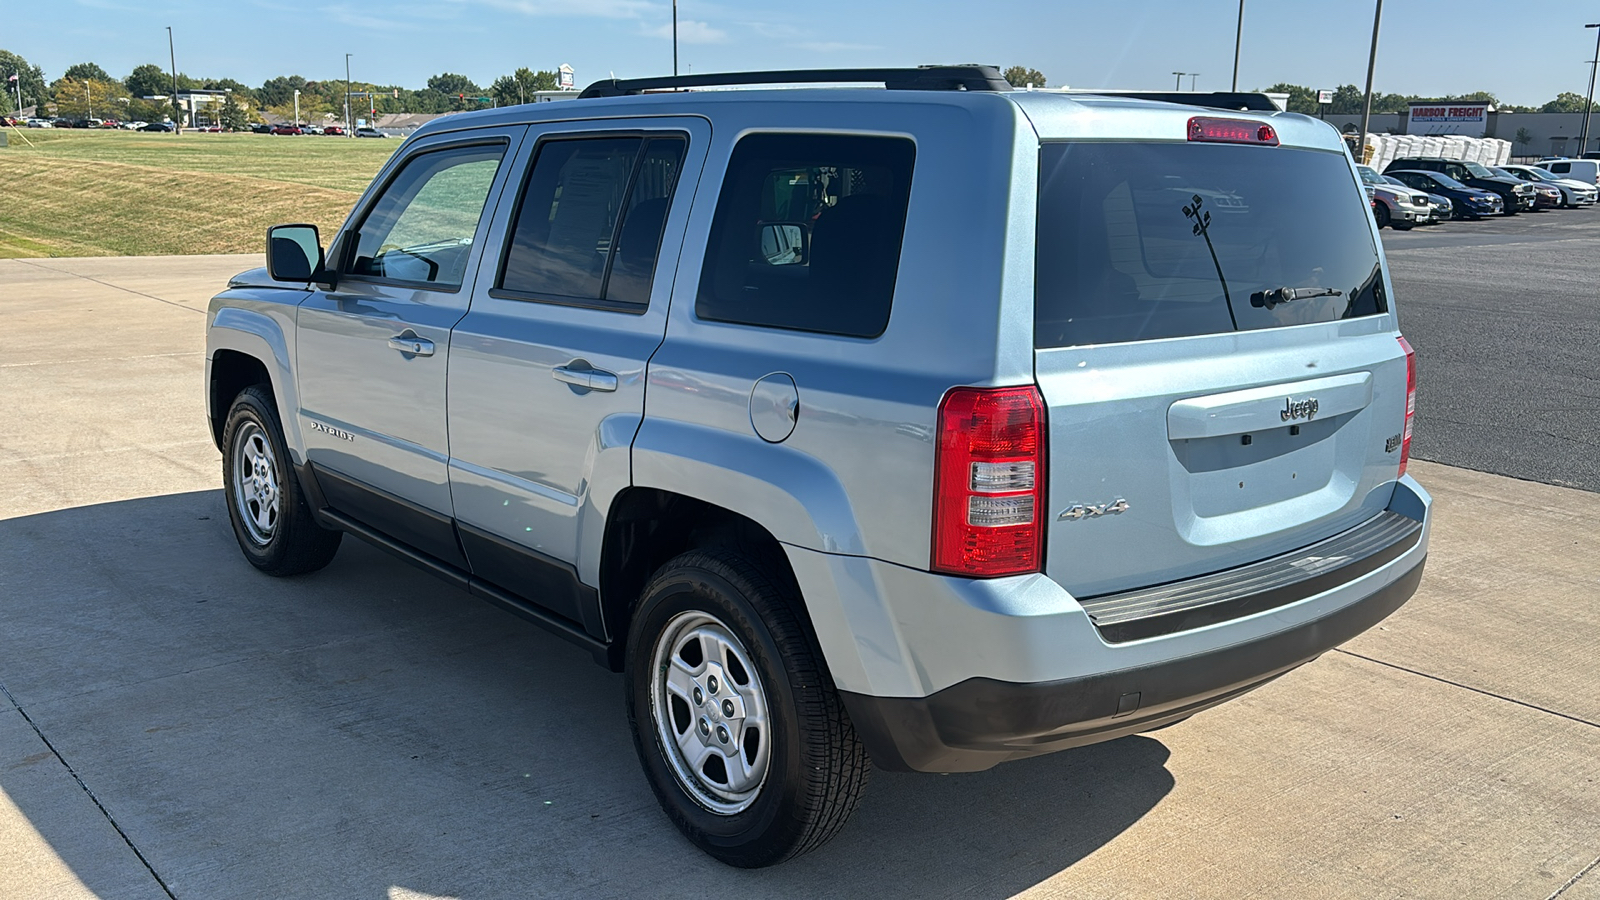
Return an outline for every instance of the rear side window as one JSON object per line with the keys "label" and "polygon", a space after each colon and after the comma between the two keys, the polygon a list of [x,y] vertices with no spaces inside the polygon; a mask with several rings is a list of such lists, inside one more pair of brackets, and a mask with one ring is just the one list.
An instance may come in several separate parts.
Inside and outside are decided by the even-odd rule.
{"label": "rear side window", "polygon": [[714,218],[694,311],[701,319],[865,338],[880,336],[887,327],[900,255],[916,146],[908,139],[832,135],[768,134],[744,137],[734,148]]}
{"label": "rear side window", "polygon": [[1158,339],[1330,321],[1386,312],[1387,304],[1363,191],[1357,186],[1342,155],[1325,151],[1187,143],[1107,143],[1049,143],[1042,148],[1036,260],[1035,344],[1041,348]]}
{"label": "rear side window", "polygon": [[500,292],[517,299],[632,307],[647,305],[664,224],[686,146],[684,138],[625,136],[547,141],[540,149],[523,192],[499,284]]}

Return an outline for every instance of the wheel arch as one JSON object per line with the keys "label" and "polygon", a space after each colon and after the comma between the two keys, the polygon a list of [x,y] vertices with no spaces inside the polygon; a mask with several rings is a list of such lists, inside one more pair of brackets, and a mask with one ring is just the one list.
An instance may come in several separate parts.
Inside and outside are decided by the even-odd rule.
{"label": "wheel arch", "polygon": [[[298,405],[294,392],[288,340],[280,316],[247,308],[225,307],[217,311],[207,333],[207,414],[214,443],[220,448],[228,410],[240,390],[252,385],[263,385],[270,393],[276,405],[289,451],[297,464],[304,455],[297,417],[292,414]],[[291,318],[294,310],[291,306],[286,312]]]}
{"label": "wheel arch", "polygon": [[607,634],[611,639],[609,661],[611,669],[621,672],[627,651],[627,634],[640,593],[653,574],[668,561],[689,550],[725,548],[735,550],[764,567],[800,600],[796,613],[818,653],[817,638],[794,571],[780,542],[769,529],[749,517],[726,507],[665,489],[635,486],[624,489],[613,500],[606,523],[601,552],[599,580],[601,611]]}

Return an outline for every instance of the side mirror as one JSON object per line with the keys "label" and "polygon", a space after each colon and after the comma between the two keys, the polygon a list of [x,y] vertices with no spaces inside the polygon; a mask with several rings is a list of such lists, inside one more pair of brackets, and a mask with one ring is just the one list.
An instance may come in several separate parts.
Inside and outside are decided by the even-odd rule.
{"label": "side mirror", "polygon": [[802,265],[809,261],[810,232],[807,224],[795,222],[762,223],[759,227],[759,250],[761,259],[771,266]]}
{"label": "side mirror", "polygon": [[304,282],[330,280],[317,226],[308,224],[273,225],[267,232],[267,268],[270,276],[273,280]]}

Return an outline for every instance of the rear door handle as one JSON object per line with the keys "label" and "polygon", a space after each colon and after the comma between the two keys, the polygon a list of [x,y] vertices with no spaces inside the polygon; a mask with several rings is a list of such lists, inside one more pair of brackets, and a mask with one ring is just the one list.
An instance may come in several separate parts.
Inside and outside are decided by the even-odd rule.
{"label": "rear door handle", "polygon": [[388,346],[397,351],[418,356],[432,356],[435,351],[435,345],[433,341],[410,334],[404,334],[399,336],[391,337],[388,341]]}
{"label": "rear door handle", "polygon": [[593,391],[612,392],[617,389],[617,376],[607,371],[589,368],[578,369],[567,366],[557,366],[552,371],[552,375],[556,380]]}

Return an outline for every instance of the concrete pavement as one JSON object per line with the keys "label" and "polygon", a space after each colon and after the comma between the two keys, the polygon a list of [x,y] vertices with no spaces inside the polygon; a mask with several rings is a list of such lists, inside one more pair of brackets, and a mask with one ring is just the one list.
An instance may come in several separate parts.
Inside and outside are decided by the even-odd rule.
{"label": "concrete pavement", "polygon": [[350,539],[328,570],[295,580],[266,579],[240,559],[221,504],[219,459],[206,434],[201,385],[205,300],[251,257],[0,261],[0,588],[0,896],[461,898],[608,896],[1171,897],[1474,897],[1600,900],[1600,495],[1419,462],[1413,470],[1437,497],[1433,550],[1420,594],[1377,630],[1242,699],[1157,733],[959,776],[876,773],[858,816],[832,845],[783,867],[750,873],[721,867],[687,845],[659,811],[637,767],[622,712],[621,681],[566,644]]}

